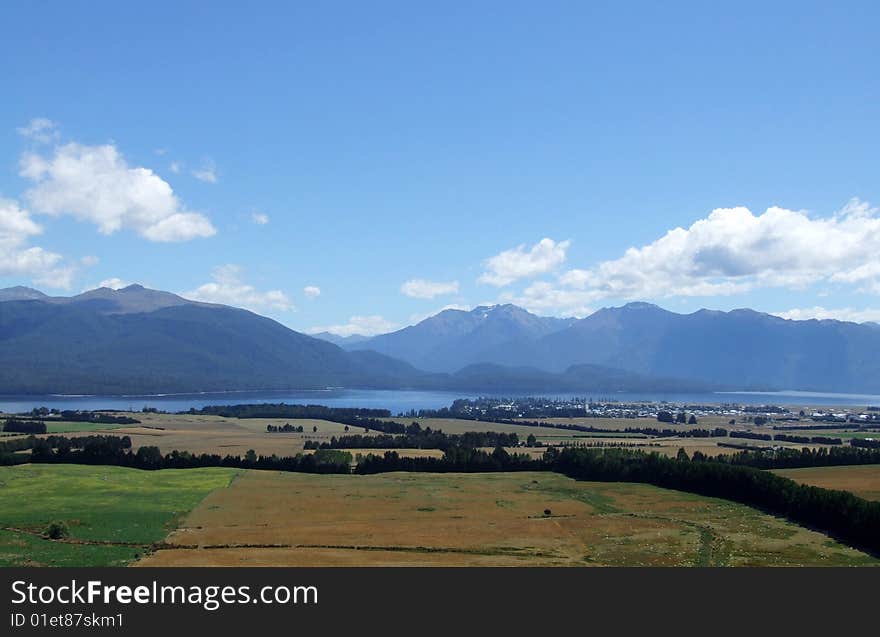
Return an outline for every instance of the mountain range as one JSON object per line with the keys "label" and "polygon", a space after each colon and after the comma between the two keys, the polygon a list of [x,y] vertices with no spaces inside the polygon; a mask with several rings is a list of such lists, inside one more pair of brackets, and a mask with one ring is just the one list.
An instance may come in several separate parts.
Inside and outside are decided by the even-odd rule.
{"label": "mountain range", "polygon": [[815,320],[793,321],[749,310],[711,311],[677,314],[643,302],[603,309],[580,320],[540,317],[513,305],[482,306],[470,311],[447,310],[402,330],[370,338],[342,338],[324,334],[309,336],[246,310],[191,301],[173,294],[133,285],[119,290],[101,288],[71,297],[51,297],[27,287],[0,289],[0,394],[88,393],[93,394],[134,394],[262,389],[305,389],[333,387],[444,389],[462,391],[606,392],[623,391],[661,392],[750,389],[755,390],[793,389],[823,391],[880,393],[880,325]]}
{"label": "mountain range", "polygon": [[332,344],[298,333],[268,318],[241,309],[189,301],[175,295],[133,285],[116,291],[105,287],[72,297],[46,297],[24,287],[0,291],[0,393],[92,393],[113,394],[216,391],[240,389],[279,389],[348,386],[386,388],[403,386],[425,375],[407,364],[370,351],[349,353]]}
{"label": "mountain range", "polygon": [[471,311],[447,310],[410,327],[343,346],[351,350],[375,350],[433,372],[450,372],[478,362],[508,367],[529,367],[546,373],[563,374],[573,366],[586,364],[630,372],[649,379],[676,379],[681,384],[736,390],[773,390],[788,389],[841,392],[880,392],[880,326],[876,323],[856,323],[833,320],[790,320],[744,308],[727,312],[702,310],[689,314],[677,314],[648,303],[634,302],[620,307],[604,308],[581,320],[538,317],[512,304],[477,308]]}
{"label": "mountain range", "polygon": [[[419,368],[437,372],[453,372],[473,363],[500,362],[496,352],[510,343],[530,342],[572,326],[576,320],[537,316],[517,306],[507,305],[481,306],[469,311],[447,309],[416,324],[391,333],[360,341],[340,343],[350,350],[371,350],[409,362]],[[514,364],[527,366],[532,365],[531,361],[519,360]]]}

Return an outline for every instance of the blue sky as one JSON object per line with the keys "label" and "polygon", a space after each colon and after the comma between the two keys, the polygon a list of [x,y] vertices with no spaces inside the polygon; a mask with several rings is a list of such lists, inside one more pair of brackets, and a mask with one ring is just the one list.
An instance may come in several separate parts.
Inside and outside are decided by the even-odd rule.
{"label": "blue sky", "polygon": [[708,3],[450,2],[210,3],[5,2],[0,11],[5,30],[0,43],[0,286],[27,284],[55,294],[76,293],[104,282],[132,282],[254,309],[299,330],[385,331],[446,307],[511,301],[543,314],[571,315],[632,300],[649,300],[676,311],[747,306],[795,317],[822,316],[880,321],[880,186],[877,153],[880,136],[880,49],[875,30],[880,13],[877,3],[743,3],[711,8]]}

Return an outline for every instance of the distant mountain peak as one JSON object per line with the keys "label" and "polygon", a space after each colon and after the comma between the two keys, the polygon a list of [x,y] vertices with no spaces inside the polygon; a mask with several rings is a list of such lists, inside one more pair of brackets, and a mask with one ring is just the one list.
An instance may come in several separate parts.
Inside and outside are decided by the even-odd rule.
{"label": "distant mountain peak", "polygon": [[342,336],[325,331],[314,333],[308,334],[312,337],[338,345],[352,345],[369,339],[369,337],[361,334],[353,334],[346,336]]}
{"label": "distant mountain peak", "polygon": [[0,301],[25,300],[40,300],[50,298],[43,293],[37,290],[23,286],[14,286],[8,288],[0,289]]}
{"label": "distant mountain peak", "polygon": [[666,311],[659,306],[655,304],[647,302],[639,301],[634,301],[625,304],[618,309],[625,310],[632,310],[636,311],[641,310],[661,310]]}

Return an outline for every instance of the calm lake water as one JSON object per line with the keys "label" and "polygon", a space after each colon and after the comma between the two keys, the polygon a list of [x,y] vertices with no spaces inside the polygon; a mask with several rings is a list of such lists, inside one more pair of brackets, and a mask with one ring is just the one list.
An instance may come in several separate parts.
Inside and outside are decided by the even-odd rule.
{"label": "calm lake water", "polygon": [[[172,412],[213,405],[249,403],[319,404],[334,407],[388,408],[394,414],[421,409],[434,409],[449,406],[457,398],[473,398],[490,395],[509,396],[527,395],[515,392],[498,394],[422,391],[331,389],[333,390],[238,392],[137,396],[68,396],[52,395],[30,396],[0,396],[0,411],[8,413],[26,412],[35,407],[88,410],[101,409],[132,410],[138,411],[146,406]],[[542,394],[554,398],[591,397],[595,400],[640,401],[665,401],[677,403],[704,404],[727,402],[745,404],[768,404],[841,406],[880,405],[880,395],[819,393],[791,391],[787,392],[731,392],[664,394],[660,393],[570,394]]]}

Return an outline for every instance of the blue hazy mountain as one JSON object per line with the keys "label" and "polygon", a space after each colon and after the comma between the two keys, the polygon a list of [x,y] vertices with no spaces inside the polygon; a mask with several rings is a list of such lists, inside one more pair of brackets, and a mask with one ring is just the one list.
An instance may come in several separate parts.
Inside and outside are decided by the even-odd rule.
{"label": "blue hazy mountain", "polygon": [[6,294],[15,298],[0,303],[0,393],[157,393],[260,389],[321,388],[331,386],[348,386],[385,388],[406,386],[426,376],[410,365],[373,352],[348,353],[333,344],[298,333],[270,319],[245,310],[224,306],[192,302],[172,294],[132,285],[121,290],[99,289],[74,297],[35,298],[20,289]]}
{"label": "blue hazy mountain", "polygon": [[[495,348],[512,343],[527,343],[556,332],[572,325],[576,320],[538,316],[514,305],[481,306],[469,311],[447,309],[412,326],[345,346],[351,350],[370,349],[408,362],[419,368],[437,372],[453,372],[471,364],[491,362]],[[517,364],[531,366],[528,362],[523,361]]]}
{"label": "blue hazy mountain", "polygon": [[368,340],[370,337],[358,334],[354,334],[347,336],[341,336],[329,332],[324,331],[310,334],[312,337],[327,341],[343,347],[349,346]]}
{"label": "blue hazy mountain", "polygon": [[603,309],[582,320],[539,317],[513,305],[481,307],[471,311],[446,310],[411,327],[342,347],[289,329],[275,321],[242,309],[190,301],[174,294],[133,286],[119,290],[101,289],[70,297],[53,297],[22,287],[0,290],[0,393],[42,394],[51,393],[123,394],[264,389],[299,389],[333,387],[446,389],[465,391],[699,391],[709,389],[788,389],[868,393],[880,393],[880,325],[829,321],[791,321],[749,310],[711,311],[677,314],[643,302]]}
{"label": "blue hazy mountain", "polygon": [[860,324],[833,320],[789,320],[747,309],[740,309],[727,312],[702,310],[689,314],[677,314],[647,303],[631,303],[621,307],[602,309],[564,329],[527,343],[509,344],[486,352],[486,361],[506,365],[528,365],[550,372],[563,372],[573,365],[592,364],[628,371],[649,377],[669,377],[698,380],[729,389],[789,389],[822,391],[880,393],[880,325],[873,323]]}

